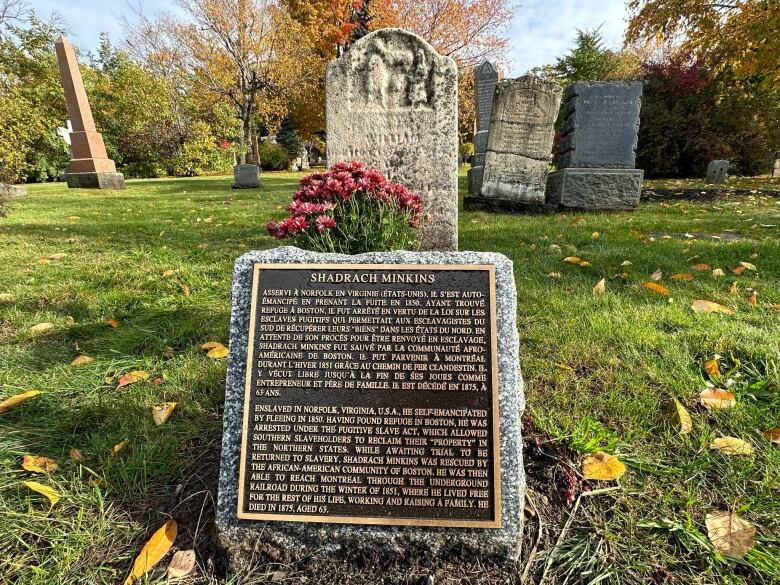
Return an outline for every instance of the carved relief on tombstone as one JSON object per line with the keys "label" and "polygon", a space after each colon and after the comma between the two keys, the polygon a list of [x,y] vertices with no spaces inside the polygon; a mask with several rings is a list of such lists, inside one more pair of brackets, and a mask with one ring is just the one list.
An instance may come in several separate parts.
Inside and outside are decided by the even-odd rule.
{"label": "carved relief on tombstone", "polygon": [[490,120],[494,91],[499,78],[497,66],[488,61],[484,61],[474,69],[476,125],[474,137],[474,153],[471,167],[468,172],[468,196],[479,195],[481,190],[483,180],[485,155],[488,141]]}

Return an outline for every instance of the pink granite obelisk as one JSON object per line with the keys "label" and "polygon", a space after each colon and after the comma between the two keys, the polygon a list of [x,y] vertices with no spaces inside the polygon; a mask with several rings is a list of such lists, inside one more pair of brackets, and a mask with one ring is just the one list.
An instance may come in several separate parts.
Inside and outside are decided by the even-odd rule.
{"label": "pink granite obelisk", "polygon": [[117,172],[114,161],[108,158],[102,136],[96,129],[73,46],[63,35],[55,41],[55,46],[62,86],[64,90],[69,118],[72,123],[71,142],[72,156],[66,177],[67,185],[71,188],[123,189],[125,185],[124,176]]}

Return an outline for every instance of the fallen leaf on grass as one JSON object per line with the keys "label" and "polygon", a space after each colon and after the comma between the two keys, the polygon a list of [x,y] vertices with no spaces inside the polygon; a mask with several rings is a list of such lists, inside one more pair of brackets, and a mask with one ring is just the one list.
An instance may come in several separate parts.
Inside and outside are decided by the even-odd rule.
{"label": "fallen leaf on grass", "polygon": [[719,269],[714,269],[712,272],[712,276],[715,278],[717,278],[725,276],[725,274],[723,270],[718,268]]}
{"label": "fallen leaf on grass", "polygon": [[627,260],[626,260],[621,263],[621,266],[632,266],[633,264],[631,261]]}
{"label": "fallen leaf on grass", "polygon": [[572,264],[579,264],[582,260],[578,257],[574,256],[570,256],[563,259],[564,262]]}
{"label": "fallen leaf on grass", "polygon": [[167,554],[176,538],[177,534],[177,524],[175,520],[171,519],[166,522],[163,526],[156,531],[144,546],[135,560],[131,571],[125,582],[125,585],[131,585],[151,569]]}
{"label": "fallen leaf on grass", "polygon": [[738,264],[748,270],[755,271],[758,269],[755,265],[748,262],[741,262]]}
{"label": "fallen leaf on grass", "polygon": [[694,280],[694,279],[693,275],[686,273],[676,273],[671,276],[672,279],[680,281],[690,281]]}
{"label": "fallen leaf on grass", "polygon": [[552,272],[548,274],[548,277],[553,278],[559,278],[561,277],[561,273],[557,272]]}
{"label": "fallen leaf on grass", "polygon": [[208,350],[206,351],[219,347],[223,347],[223,344],[219,342],[213,341],[208,342],[204,343],[199,347],[203,350]]}
{"label": "fallen leaf on grass", "polygon": [[179,551],[174,554],[167,570],[167,579],[175,579],[182,578],[191,573],[194,568],[196,559],[195,551],[192,549]]}
{"label": "fallen leaf on grass", "polygon": [[661,295],[666,296],[670,296],[671,292],[666,287],[655,282],[645,282],[642,286],[648,290]]}
{"label": "fallen leaf on grass", "polygon": [[735,437],[725,436],[727,437],[719,437],[713,440],[710,445],[710,449],[717,450],[726,455],[750,455],[754,453],[754,449],[750,444],[743,440]]}
{"label": "fallen leaf on grass", "polygon": [[687,410],[680,401],[675,398],[674,403],[677,416],[679,420],[680,428],[679,434],[683,435],[691,432],[693,425],[692,418]]}
{"label": "fallen leaf on grass", "polygon": [[753,289],[750,294],[747,298],[748,303],[755,306],[757,302],[757,292]]}
{"label": "fallen leaf on grass", "polygon": [[596,231],[594,231],[591,235],[592,239],[596,239],[600,237],[600,232]]}
{"label": "fallen leaf on grass", "polygon": [[69,452],[69,456],[71,460],[78,461],[83,461],[84,457],[82,453],[79,449],[75,448],[71,448]]}
{"label": "fallen leaf on grass", "polygon": [[125,448],[129,443],[129,439],[126,439],[113,446],[111,452],[112,456],[115,456],[125,449]]}
{"label": "fallen leaf on grass", "polygon": [[78,355],[71,363],[71,365],[74,366],[86,365],[93,362],[95,358],[85,355]]}
{"label": "fallen leaf on grass", "polygon": [[732,269],[733,273],[739,276],[740,275],[745,272],[746,268],[741,265],[739,265]]}
{"label": "fallen leaf on grass", "polygon": [[591,265],[592,264],[588,261],[582,260],[578,263],[578,266],[583,267],[590,267]]}
{"label": "fallen leaf on grass", "polygon": [[703,368],[707,374],[716,379],[721,379],[721,374],[719,366],[718,358],[716,357],[710,360],[709,360],[704,363]]}
{"label": "fallen leaf on grass", "polygon": [[715,388],[708,388],[700,392],[700,403],[708,409],[719,410],[733,408],[736,404],[736,399],[733,393],[726,390]]}
{"label": "fallen leaf on grass", "polygon": [[23,455],[22,465],[23,469],[35,473],[47,474],[59,468],[58,467],[57,463],[52,459],[43,456]]}
{"label": "fallen leaf on grass", "polygon": [[776,427],[762,432],[762,435],[769,441],[773,443],[780,444],[780,427]]}
{"label": "fallen leaf on grass", "polygon": [[1,402],[0,403],[0,415],[29,399],[41,394],[41,391],[31,389],[8,398]]}
{"label": "fallen leaf on grass", "polygon": [[712,270],[711,266],[705,263],[700,263],[693,265],[691,268],[696,271],[708,271]]}
{"label": "fallen leaf on grass", "polygon": [[55,253],[47,257],[51,260],[60,260],[64,259],[67,255],[66,253]]}
{"label": "fallen leaf on grass", "polygon": [[15,297],[13,294],[9,293],[0,293],[0,304],[13,303],[15,302]]}
{"label": "fallen leaf on grass", "polygon": [[117,389],[133,384],[139,381],[147,379],[149,376],[148,372],[140,370],[126,373],[120,377],[118,384]]}
{"label": "fallen leaf on grass", "polygon": [[106,325],[107,325],[112,328],[117,328],[120,324],[121,323],[117,320],[112,318],[105,320]]}
{"label": "fallen leaf on grass", "polygon": [[177,273],[177,269],[169,269],[163,272],[163,277],[170,277]]}
{"label": "fallen leaf on grass", "polygon": [[593,290],[593,294],[597,296],[600,296],[605,294],[606,290],[606,281],[603,277],[594,287]]}
{"label": "fallen leaf on grass", "polygon": [[53,331],[55,327],[52,323],[45,322],[35,325],[30,328],[30,333],[35,336],[39,335],[43,335]]}
{"label": "fallen leaf on grass", "polygon": [[176,406],[176,402],[168,402],[160,406],[154,406],[152,409],[152,416],[154,421],[157,426],[160,426],[165,423],[170,416],[174,410]]}
{"label": "fallen leaf on grass", "polygon": [[51,505],[55,505],[60,499],[60,495],[54,488],[34,481],[22,481],[23,484],[30,489],[46,497],[50,501]]}
{"label": "fallen leaf on grass", "polygon": [[729,288],[729,293],[733,295],[738,293],[738,288],[737,283],[738,282],[734,281]]}
{"label": "fallen leaf on grass", "polygon": [[41,265],[46,265],[51,263],[51,261],[49,259],[45,258],[41,258],[36,262]]}
{"label": "fallen leaf on grass", "polygon": [[223,345],[220,344],[220,346],[210,349],[207,354],[208,357],[214,359],[221,359],[227,357],[229,354],[229,349]]}
{"label": "fallen leaf on grass", "polygon": [[691,306],[694,312],[699,313],[713,313],[732,314],[733,310],[723,305],[707,300],[698,299],[693,301]]}
{"label": "fallen leaf on grass", "polygon": [[733,557],[742,558],[753,548],[754,544],[755,529],[752,524],[730,512],[719,511],[707,514],[705,521],[708,538],[717,550]]}
{"label": "fallen leaf on grass", "polygon": [[603,480],[614,480],[619,478],[625,473],[626,469],[625,465],[616,457],[601,451],[597,451],[583,459],[582,470],[584,479]]}
{"label": "fallen leaf on grass", "polygon": [[191,291],[190,287],[186,284],[180,284],[180,287],[184,295],[184,296],[188,297],[191,295]]}
{"label": "fallen leaf on grass", "polygon": [[657,269],[651,276],[651,280],[654,281],[660,281],[663,277],[663,272],[659,269]]}

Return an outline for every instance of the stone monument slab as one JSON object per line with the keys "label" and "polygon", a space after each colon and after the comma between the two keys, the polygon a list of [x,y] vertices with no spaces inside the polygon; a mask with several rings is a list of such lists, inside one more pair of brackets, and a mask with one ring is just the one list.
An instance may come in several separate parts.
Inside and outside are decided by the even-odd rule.
{"label": "stone monument slab", "polygon": [[727,178],[729,167],[729,160],[713,160],[708,165],[706,172],[706,184],[724,184]]}
{"label": "stone monument slab", "polygon": [[475,98],[476,124],[474,138],[475,153],[472,162],[472,166],[467,173],[468,195],[476,195],[480,194],[484,173],[484,163],[488,140],[490,121],[494,91],[499,78],[498,67],[489,61],[484,61],[474,69],[475,85]]}
{"label": "stone monument slab", "polygon": [[218,538],[235,570],[251,562],[253,551],[274,547],[295,555],[384,548],[405,555],[435,555],[452,550],[511,561],[518,559],[522,531],[524,488],[520,419],[524,406],[522,378],[519,371],[515,286],[511,260],[494,253],[391,252],[350,256],[318,253],[287,247],[243,255],[234,268],[232,317],[217,514]]}
{"label": "stone monument slab", "polygon": [[465,208],[532,212],[537,211],[546,211],[544,193],[554,136],[554,124],[559,107],[562,90],[558,84],[529,75],[497,83],[494,95],[481,195],[469,197],[464,203]]}
{"label": "stone monument slab", "polygon": [[773,165],[772,172],[772,178],[780,178],[780,151],[774,153]]}
{"label": "stone monument slab", "polygon": [[238,164],[234,166],[234,180],[232,186],[233,189],[240,189],[257,188],[261,187],[260,174],[260,167],[255,164]]}
{"label": "stone monument slab", "polygon": [[430,222],[421,229],[422,249],[457,250],[458,206],[457,177],[458,167],[457,66],[451,58],[439,55],[423,38],[401,29],[381,29],[368,34],[353,44],[345,54],[328,65],[326,81],[327,160],[329,166],[340,161],[358,160],[383,172],[389,179],[403,184],[421,197]]}

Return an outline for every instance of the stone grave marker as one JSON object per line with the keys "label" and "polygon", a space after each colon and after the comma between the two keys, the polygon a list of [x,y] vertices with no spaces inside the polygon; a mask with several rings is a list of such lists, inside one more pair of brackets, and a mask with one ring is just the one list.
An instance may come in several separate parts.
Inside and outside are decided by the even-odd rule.
{"label": "stone grave marker", "polygon": [[318,253],[285,247],[246,254],[237,260],[234,272],[231,327],[217,514],[218,537],[234,570],[249,564],[258,548],[298,555],[384,548],[409,555],[435,555],[453,548],[475,556],[496,556],[510,563],[518,558],[522,531],[525,483],[522,463],[520,419],[525,404],[518,362],[515,285],[511,261],[496,253],[390,252],[350,256]]}
{"label": "stone grave marker", "polygon": [[713,160],[708,165],[706,172],[706,184],[724,184],[727,178],[729,167],[729,160]]}
{"label": "stone grave marker", "polygon": [[456,250],[458,243],[458,184],[457,66],[451,58],[440,55],[418,35],[399,29],[381,29],[362,37],[340,58],[329,63],[326,78],[327,161],[329,166],[340,161],[358,160],[384,173],[389,179],[400,183],[421,196],[430,221],[422,228],[421,243],[424,250]]}
{"label": "stone grave marker", "polygon": [[101,133],[97,132],[79,68],[74,47],[63,35],[55,41],[55,49],[69,117],[72,124],[70,135],[71,158],[66,179],[69,188],[125,189],[124,175],[117,172],[114,161],[108,158]]}
{"label": "stone grave marker", "polygon": [[474,69],[475,89],[476,129],[474,135],[474,153],[471,167],[468,172],[468,195],[479,195],[483,181],[485,154],[487,146],[494,91],[499,78],[497,66],[489,61],[484,61]]}
{"label": "stone grave marker", "polygon": [[547,203],[557,206],[586,209],[630,209],[639,204],[643,171],[634,168],[641,107],[642,82],[575,82],[567,88],[563,110],[564,117],[558,169],[548,177]]}
{"label": "stone grave marker", "polygon": [[238,164],[233,167],[234,176],[234,180],[232,184],[232,189],[240,189],[257,188],[261,187],[260,174],[260,166],[253,164]]}
{"label": "stone grave marker", "polygon": [[772,173],[772,178],[780,178],[780,151],[774,152],[774,157]]}
{"label": "stone grave marker", "polygon": [[481,193],[470,197],[464,204],[468,209],[484,209],[502,211],[537,212],[546,210],[544,193],[554,136],[554,124],[559,107],[562,90],[558,84],[538,78],[531,74],[515,79],[498,82],[495,90]]}

